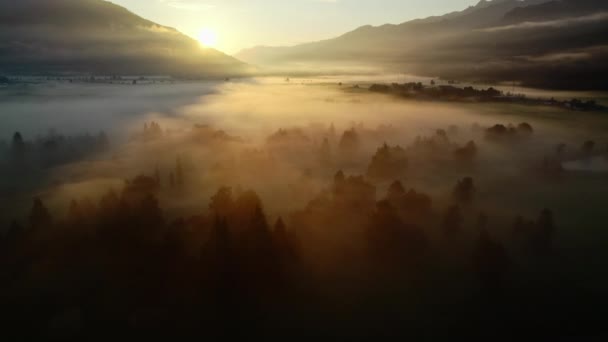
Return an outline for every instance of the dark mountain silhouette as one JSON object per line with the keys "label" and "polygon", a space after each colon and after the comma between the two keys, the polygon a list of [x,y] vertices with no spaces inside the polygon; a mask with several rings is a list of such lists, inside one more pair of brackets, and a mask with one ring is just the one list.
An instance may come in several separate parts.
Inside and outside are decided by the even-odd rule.
{"label": "dark mountain silhouette", "polygon": [[295,65],[302,66],[314,65],[325,71],[349,65],[378,67],[389,72],[404,72],[427,76],[468,81],[503,82],[519,82],[531,86],[573,89],[608,89],[607,70],[604,61],[608,50],[606,46],[608,38],[608,2],[597,0],[494,0],[483,1],[463,11],[451,13],[443,16],[410,21],[399,25],[365,26],[333,39],[289,47],[259,47],[243,51],[236,56],[247,62],[270,68],[277,67],[287,70]]}
{"label": "dark mountain silhouette", "polygon": [[608,11],[608,2],[600,0],[552,0],[554,1],[545,2],[537,5],[533,5],[520,8],[515,8],[504,16],[503,23],[508,24],[527,22],[534,22],[552,20],[593,15],[604,11]]}
{"label": "dark mountain silhouette", "polygon": [[137,16],[124,8],[102,0],[0,0],[0,73],[11,74],[69,74],[78,73],[138,75],[167,75],[195,77],[236,75],[245,73],[249,67],[243,63],[214,49],[201,48],[198,42],[171,28],[160,25]]}

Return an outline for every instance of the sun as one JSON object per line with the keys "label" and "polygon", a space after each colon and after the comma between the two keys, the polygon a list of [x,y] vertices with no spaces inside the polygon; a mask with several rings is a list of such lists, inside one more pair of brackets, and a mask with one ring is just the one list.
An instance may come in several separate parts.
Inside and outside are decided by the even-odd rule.
{"label": "sun", "polygon": [[214,30],[207,28],[205,28],[200,31],[198,35],[198,40],[203,47],[214,47],[217,45],[218,39],[216,32]]}

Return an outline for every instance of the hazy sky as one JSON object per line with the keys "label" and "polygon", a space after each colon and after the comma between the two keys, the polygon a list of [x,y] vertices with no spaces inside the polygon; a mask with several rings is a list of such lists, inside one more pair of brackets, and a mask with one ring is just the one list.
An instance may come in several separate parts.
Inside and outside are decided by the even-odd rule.
{"label": "hazy sky", "polygon": [[377,25],[388,23],[399,23],[412,19],[445,13],[463,9],[478,2],[480,0],[111,0],[146,18],[167,26],[171,26],[195,38],[201,36],[200,31],[213,32],[217,37],[217,48],[228,53],[235,53],[242,49],[259,45],[287,45],[329,38],[336,36],[366,24]]}

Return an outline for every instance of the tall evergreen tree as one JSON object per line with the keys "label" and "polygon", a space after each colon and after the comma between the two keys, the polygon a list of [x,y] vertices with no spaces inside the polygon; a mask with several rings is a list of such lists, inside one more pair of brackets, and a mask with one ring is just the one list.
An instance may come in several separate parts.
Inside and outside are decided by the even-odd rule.
{"label": "tall evergreen tree", "polygon": [[47,227],[52,224],[52,218],[49,211],[43,203],[40,198],[35,198],[33,205],[30,212],[29,218],[30,228],[37,229]]}
{"label": "tall evergreen tree", "polygon": [[184,186],[184,173],[181,158],[178,157],[176,160],[175,174],[175,178],[176,184],[179,188]]}

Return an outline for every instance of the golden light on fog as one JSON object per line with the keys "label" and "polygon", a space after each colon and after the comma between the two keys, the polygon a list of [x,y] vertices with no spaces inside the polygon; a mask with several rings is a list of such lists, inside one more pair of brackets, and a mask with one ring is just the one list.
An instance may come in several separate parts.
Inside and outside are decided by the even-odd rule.
{"label": "golden light on fog", "polygon": [[198,36],[198,40],[203,47],[214,47],[217,45],[218,41],[218,37],[215,31],[211,29],[207,28],[205,28],[200,31]]}

